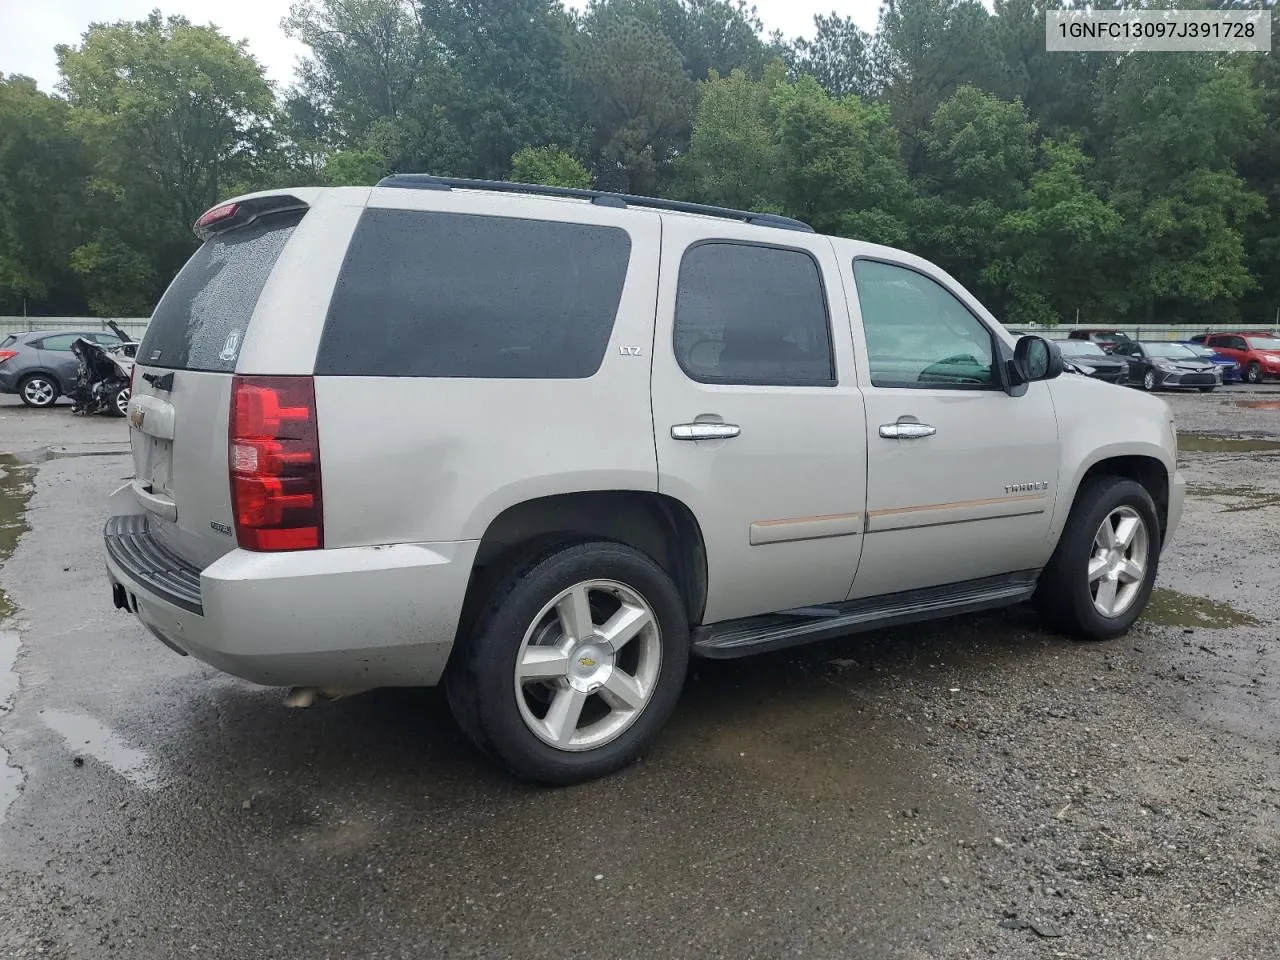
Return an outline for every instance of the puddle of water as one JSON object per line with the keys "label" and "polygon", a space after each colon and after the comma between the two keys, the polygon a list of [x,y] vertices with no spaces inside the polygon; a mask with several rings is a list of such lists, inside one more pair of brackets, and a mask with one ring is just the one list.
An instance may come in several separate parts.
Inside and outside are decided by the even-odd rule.
{"label": "puddle of water", "polygon": [[[26,532],[25,512],[26,504],[32,492],[31,469],[9,454],[0,454],[0,564],[4,563],[13,553],[21,536]],[[12,615],[15,610],[4,593],[0,590],[0,622]]]}
{"label": "puddle of water", "polygon": [[1230,437],[1192,433],[1178,433],[1178,452],[1207,453],[1241,453],[1280,452],[1280,440]]}
{"label": "puddle of water", "polygon": [[1224,629],[1233,627],[1262,626],[1261,621],[1224,603],[1190,595],[1158,587],[1153,592],[1148,605],[1142,616],[1143,621],[1160,626],[1170,627]]}
{"label": "puddle of water", "polygon": [[1209,485],[1199,486],[1188,486],[1187,495],[1209,499],[1234,500],[1238,502],[1219,511],[1224,513],[1251,512],[1280,506],[1280,492],[1264,491],[1257,487],[1249,486],[1234,487]]}
{"label": "puddle of water", "polygon": [[104,764],[136,786],[151,790],[159,789],[163,784],[159,775],[154,771],[152,759],[146,752],[128,745],[117,734],[104,724],[89,716],[73,712],[49,709],[41,712],[41,717],[46,725],[61,736],[74,755],[89,755]]}
{"label": "puddle of water", "polygon": [[1280,401],[1243,400],[1234,402],[1234,406],[1250,409],[1280,410]]}

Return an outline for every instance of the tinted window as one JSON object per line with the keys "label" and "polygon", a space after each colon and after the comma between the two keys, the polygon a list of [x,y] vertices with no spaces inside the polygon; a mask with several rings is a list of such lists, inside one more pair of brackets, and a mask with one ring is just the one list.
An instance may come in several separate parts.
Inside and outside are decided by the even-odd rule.
{"label": "tinted window", "polygon": [[613,327],[629,263],[630,239],[626,231],[613,227],[445,213],[368,209],[355,231],[332,299],[316,365],[317,374],[420,377],[503,378],[587,378],[599,370]]}
{"label": "tinted window", "polygon": [[673,346],[679,363],[692,379],[710,383],[829,385],[835,382],[826,299],[817,263],[807,252],[727,242],[710,242],[693,246],[683,256],[678,283]]}
{"label": "tinted window", "polygon": [[854,262],[854,273],[866,339],[872,384],[881,387],[931,387],[986,388],[994,385],[992,333],[950,292],[933,280],[908,268],[867,260]]}
{"label": "tinted window", "polygon": [[214,236],[200,247],[175,278],[157,306],[138,351],[139,358],[148,365],[167,368],[233,372],[250,319],[272,268],[303,214],[292,212],[264,217],[238,229]]}
{"label": "tinted window", "polygon": [[68,333],[45,337],[38,345],[39,349],[51,351],[70,351],[72,343],[76,340],[82,338],[92,339],[91,335],[79,333]]}

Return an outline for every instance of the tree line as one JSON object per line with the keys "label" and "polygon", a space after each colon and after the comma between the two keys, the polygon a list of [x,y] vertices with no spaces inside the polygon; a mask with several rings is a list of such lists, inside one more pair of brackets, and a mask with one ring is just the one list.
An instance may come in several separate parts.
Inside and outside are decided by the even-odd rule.
{"label": "tree line", "polygon": [[579,13],[554,0],[300,0],[280,26],[308,47],[291,86],[277,91],[249,51],[216,29],[156,11],[143,21],[94,24],[76,44],[57,47],[61,84],[49,95],[26,77],[0,74],[0,313],[146,315],[194,247],[191,224],[202,211],[235,193],[294,185],[372,183],[387,173],[418,171],[652,194],[797,216],[824,232],[904,247],[942,264],[1006,322],[1167,322],[1272,324],[1280,302],[1280,66],[1273,54],[1045,53],[1044,0],[996,0],[992,12],[976,0],[885,0],[874,35],[840,15],[818,16],[811,39],[768,35],[746,0],[596,0]]}

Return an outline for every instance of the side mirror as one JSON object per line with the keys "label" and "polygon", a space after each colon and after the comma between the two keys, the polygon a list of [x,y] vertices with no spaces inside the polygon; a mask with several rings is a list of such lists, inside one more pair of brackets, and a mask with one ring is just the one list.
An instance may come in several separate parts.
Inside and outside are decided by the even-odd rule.
{"label": "side mirror", "polygon": [[1035,335],[1028,335],[1022,337],[1017,341],[1012,362],[1013,372],[1021,383],[1028,383],[1056,378],[1061,375],[1064,369],[1064,361],[1060,350],[1057,345],[1046,339]]}

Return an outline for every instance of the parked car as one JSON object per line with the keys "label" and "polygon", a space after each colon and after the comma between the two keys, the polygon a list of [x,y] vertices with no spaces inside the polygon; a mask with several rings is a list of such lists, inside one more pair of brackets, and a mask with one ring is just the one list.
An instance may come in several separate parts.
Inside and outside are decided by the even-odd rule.
{"label": "parked car", "polygon": [[1065,367],[1069,372],[1073,372],[1104,381],[1119,384],[1125,382],[1128,370],[1127,362],[1107,354],[1099,345],[1090,341],[1067,339],[1058,343],[1062,353]]}
{"label": "parked car", "polygon": [[1118,344],[1131,342],[1131,338],[1121,331],[1112,329],[1081,329],[1069,331],[1068,340],[1078,340],[1091,342],[1096,344],[1106,352],[1111,353]]}
{"label": "parked car", "polygon": [[1243,379],[1240,365],[1234,360],[1192,339],[1182,343],[1198,356],[1218,366],[1221,374],[1223,383],[1239,383]]}
{"label": "parked car", "polygon": [[136,476],[110,498],[104,553],[116,607],[133,612],[165,645],[256,683],[296,687],[294,701],[377,686],[443,685],[463,731],[513,773],[542,782],[566,783],[603,775],[631,761],[659,732],[679,695],[691,657],[738,657],[879,627],[1033,600],[1054,628],[1091,640],[1123,635],[1143,610],[1184,501],[1170,407],[1153,396],[1118,404],[1109,386],[1061,373],[1059,350],[1036,335],[1014,339],[973,296],[934,264],[896,249],[819,234],[786,217],[580,190],[397,175],[372,188],[310,188],[246,195],[209,210],[195,225],[204,242],[163,295],[139,349],[129,413]]}
{"label": "parked car", "polygon": [[1198,355],[1191,347],[1173,341],[1133,341],[1117,346],[1115,354],[1124,358],[1129,364],[1128,381],[1148,391],[1165,388],[1179,388],[1194,387],[1203,392],[1212,392],[1223,380],[1218,365]]}
{"label": "parked car", "polygon": [[1214,334],[1206,337],[1204,344],[1241,365],[1244,380],[1256,385],[1268,378],[1280,378],[1280,337],[1262,334],[1234,333],[1230,334]]}
{"label": "parked car", "polygon": [[71,393],[76,386],[78,363],[70,344],[81,337],[107,347],[122,344],[121,336],[103,331],[56,331],[46,330],[12,334],[0,341],[0,393],[17,394],[26,405],[32,407],[50,407],[62,395]]}

